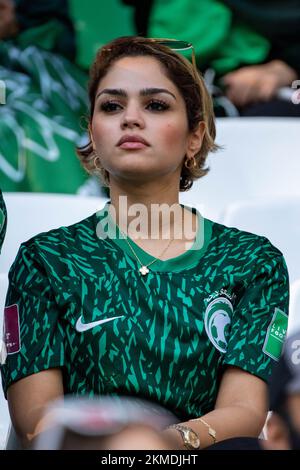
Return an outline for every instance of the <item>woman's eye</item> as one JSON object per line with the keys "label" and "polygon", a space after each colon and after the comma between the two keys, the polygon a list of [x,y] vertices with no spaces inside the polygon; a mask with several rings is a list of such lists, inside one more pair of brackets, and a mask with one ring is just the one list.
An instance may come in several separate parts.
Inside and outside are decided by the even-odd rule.
{"label": "woman's eye", "polygon": [[147,109],[149,109],[153,111],[164,111],[168,109],[169,109],[169,105],[163,101],[157,100],[151,100],[147,105]]}
{"label": "woman's eye", "polygon": [[110,101],[105,102],[101,103],[100,108],[101,111],[108,113],[112,113],[121,109],[121,105],[118,103]]}

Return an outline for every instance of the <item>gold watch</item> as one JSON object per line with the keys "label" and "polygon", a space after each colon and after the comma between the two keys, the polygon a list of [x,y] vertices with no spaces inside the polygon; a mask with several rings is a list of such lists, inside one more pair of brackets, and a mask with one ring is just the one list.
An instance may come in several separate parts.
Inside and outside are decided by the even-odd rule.
{"label": "gold watch", "polygon": [[180,424],[176,424],[169,426],[169,428],[173,428],[180,432],[185,448],[189,450],[199,450],[200,448],[200,439],[198,435],[194,430],[187,426]]}

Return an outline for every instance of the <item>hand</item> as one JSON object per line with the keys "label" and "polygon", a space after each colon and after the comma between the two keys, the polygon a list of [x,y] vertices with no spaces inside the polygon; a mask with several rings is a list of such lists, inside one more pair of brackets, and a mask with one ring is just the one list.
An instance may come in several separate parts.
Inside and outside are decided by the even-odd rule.
{"label": "hand", "polygon": [[293,81],[297,79],[297,75],[294,69],[293,69],[283,61],[278,60],[274,60],[266,64],[249,66],[243,67],[233,72],[228,73],[222,78],[222,82],[226,87],[226,95],[236,106],[241,107],[254,102],[261,101],[268,101],[275,96],[278,89],[284,86],[290,86]]}
{"label": "hand", "polygon": [[15,6],[13,0],[0,0],[0,39],[8,38],[14,36],[18,33],[18,27],[15,12]]}

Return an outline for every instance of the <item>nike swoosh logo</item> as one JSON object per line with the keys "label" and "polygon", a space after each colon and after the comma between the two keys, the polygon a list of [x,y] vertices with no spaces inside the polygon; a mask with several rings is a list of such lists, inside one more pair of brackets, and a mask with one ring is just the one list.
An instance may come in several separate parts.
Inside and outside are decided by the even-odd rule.
{"label": "nike swoosh logo", "polygon": [[105,319],[92,322],[88,323],[83,323],[82,320],[82,316],[79,317],[76,323],[76,324],[75,328],[77,332],[83,332],[91,329],[97,326],[114,320],[119,318],[123,318],[125,316],[123,315],[119,316],[118,316]]}

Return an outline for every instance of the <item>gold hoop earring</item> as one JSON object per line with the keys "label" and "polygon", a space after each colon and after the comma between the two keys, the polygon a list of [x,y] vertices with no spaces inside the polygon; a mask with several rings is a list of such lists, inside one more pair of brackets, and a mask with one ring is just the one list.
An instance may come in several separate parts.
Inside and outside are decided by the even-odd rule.
{"label": "gold hoop earring", "polygon": [[[192,158],[186,158],[184,162],[185,167],[190,170],[190,169],[195,168],[197,167],[197,163],[195,157],[195,156],[190,157]],[[192,163],[191,165],[189,164]]]}
{"label": "gold hoop earring", "polygon": [[95,150],[94,153],[96,155],[93,161],[94,163],[94,167],[99,171],[103,170],[102,169],[102,167],[97,166],[97,161],[98,159],[101,165],[101,161],[99,156]]}

